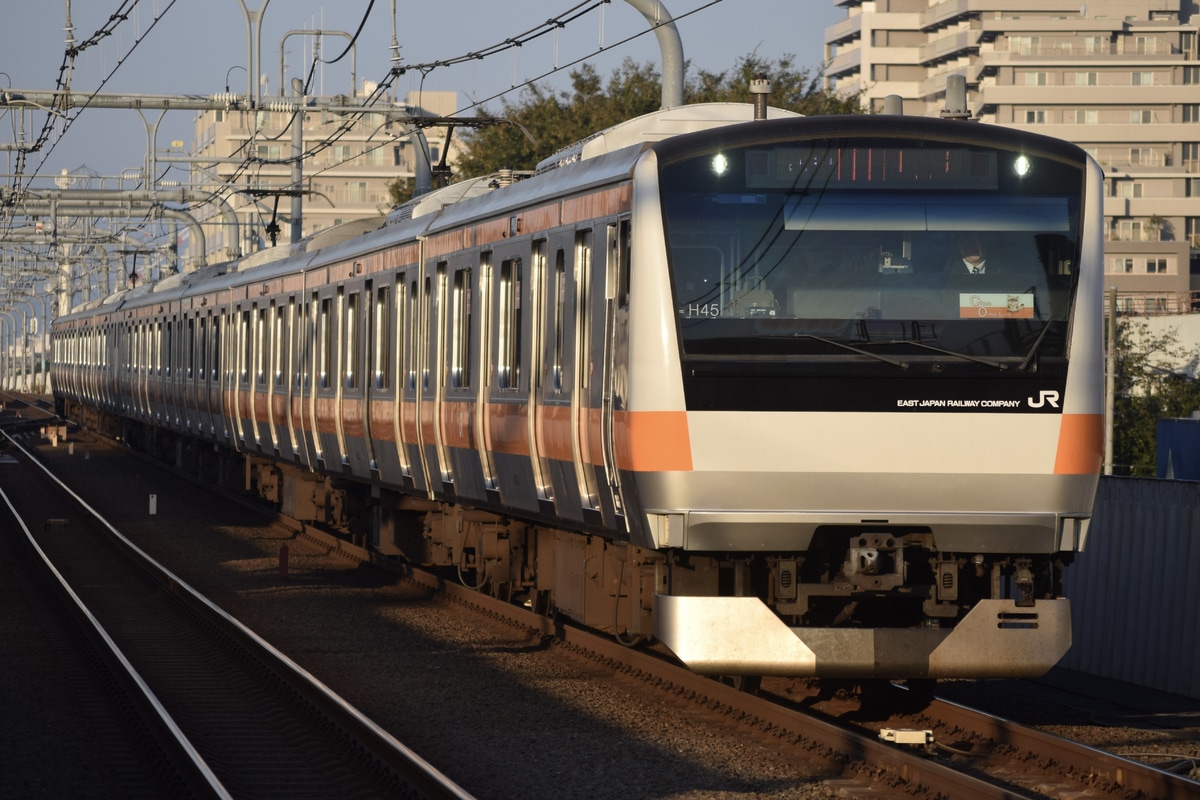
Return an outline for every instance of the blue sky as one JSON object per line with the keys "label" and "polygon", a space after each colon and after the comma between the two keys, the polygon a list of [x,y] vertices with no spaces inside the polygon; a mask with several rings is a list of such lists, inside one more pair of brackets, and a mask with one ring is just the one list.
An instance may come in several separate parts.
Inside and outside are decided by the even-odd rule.
{"label": "blue sky", "polygon": [[[122,0],[75,0],[70,6],[75,39],[80,45],[107,24],[114,31],[80,53],[72,79],[73,90],[142,94],[214,94],[226,90],[246,92],[247,28],[242,2],[253,12],[261,12],[261,66],[270,95],[278,92],[281,43],[284,51],[284,84],[306,72],[312,52],[312,37],[291,32],[325,30],[321,54],[328,60],[342,52],[349,38],[367,15],[353,63],[357,82],[382,79],[392,62],[392,0],[342,0],[324,3],[306,0],[234,0],[140,0],[125,21],[113,27],[108,18],[120,8]],[[677,20],[686,59],[696,68],[720,72],[752,50],[769,59],[792,53],[802,67],[820,68],[824,28],[846,17],[831,0],[709,0],[664,0],[664,5]],[[432,70],[424,78],[425,89],[459,91],[460,105],[484,99],[585,56],[605,77],[625,59],[659,62],[659,49],[653,33],[623,42],[648,28],[644,17],[624,0],[613,0],[552,34],[490,58]],[[397,0],[395,33],[404,65],[446,61],[517,37],[569,11],[579,0],[443,0],[420,3]],[[48,157],[32,156],[27,168],[48,176],[83,166],[104,176],[141,166],[147,146],[146,129],[136,111],[89,108],[76,119]],[[21,19],[0,27],[0,86],[31,90],[53,90],[64,57],[65,2],[22,3]],[[348,93],[352,81],[349,55],[337,64],[320,67],[315,78],[315,94]],[[191,145],[193,111],[169,111],[162,119],[156,141],[161,149],[177,138]],[[13,142],[19,119],[5,112],[0,142]],[[400,93],[421,88],[421,73],[412,70],[398,81]],[[566,68],[540,82],[560,89],[568,85]],[[44,117],[26,121],[26,138],[36,135]],[[158,111],[145,111],[145,119],[155,121]],[[11,156],[3,154],[6,173]],[[498,99],[487,106],[498,111]]]}

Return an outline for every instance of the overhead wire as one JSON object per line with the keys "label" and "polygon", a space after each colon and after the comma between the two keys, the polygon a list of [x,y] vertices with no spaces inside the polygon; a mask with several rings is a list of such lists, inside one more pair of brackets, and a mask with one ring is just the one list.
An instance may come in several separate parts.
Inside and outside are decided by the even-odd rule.
{"label": "overhead wire", "polygon": [[[603,14],[603,7],[612,0],[585,0],[538,25],[487,47],[449,58],[416,64],[393,66],[364,101],[361,112],[354,114],[355,118],[377,112],[375,108],[380,99],[384,98],[398,77],[410,71],[421,72],[421,87],[429,74],[435,70],[464,63],[483,60],[516,48],[563,29],[594,11]],[[724,0],[711,0],[666,22],[653,23],[650,27],[563,64],[558,64],[557,39],[555,47],[555,67],[482,99],[477,99],[453,113],[457,116],[582,63],[597,55],[645,36],[665,24],[684,19],[718,4]],[[237,190],[234,185],[253,165],[284,164],[312,157],[335,144],[349,132],[357,119],[345,119],[328,135],[299,154],[280,159],[264,159],[250,154],[234,169],[233,176],[226,181],[228,192],[216,191],[213,196],[222,197]],[[77,46],[67,49],[57,82],[58,92],[68,89],[75,56],[111,35],[119,24],[126,21],[139,0],[123,0],[117,11],[110,16],[106,24]],[[175,4],[176,0],[169,0],[167,6],[161,11],[72,116],[60,110],[63,129],[28,180],[33,179],[71,125],[156,25]],[[337,63],[351,51],[364,29],[374,5],[374,0],[370,1],[351,40],[337,57],[328,60],[314,59],[304,85],[306,94],[311,85],[317,61],[328,64]],[[39,152],[49,139],[56,120],[55,108],[51,110],[35,144],[27,152]],[[358,154],[329,165],[312,174],[320,174],[356,158]],[[257,139],[252,137],[241,144],[233,153],[253,147]],[[15,196],[20,194],[20,180],[23,170],[19,169],[14,180]],[[389,144],[394,139],[368,149],[374,150]],[[25,153],[19,153],[18,159],[22,166]],[[189,203],[188,208],[194,208],[199,203]],[[305,112],[297,109],[293,115]]]}

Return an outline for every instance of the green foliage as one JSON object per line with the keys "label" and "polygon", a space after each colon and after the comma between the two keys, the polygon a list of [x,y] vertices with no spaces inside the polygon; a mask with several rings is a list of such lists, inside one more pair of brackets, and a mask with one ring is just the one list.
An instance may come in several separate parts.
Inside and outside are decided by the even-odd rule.
{"label": "green foliage", "polygon": [[1145,322],[1126,318],[1119,321],[1114,376],[1113,474],[1153,478],[1156,473],[1156,425],[1159,418],[1187,417],[1200,407],[1200,383],[1177,373],[1178,365],[1186,362],[1190,353],[1180,345],[1175,332],[1152,334]]}
{"label": "green foliage", "polygon": [[[509,123],[487,126],[464,135],[465,151],[458,161],[459,177],[485,175],[503,168],[530,170],[545,157],[600,130],[658,109],[661,104],[661,80],[657,68],[651,63],[639,64],[628,58],[604,83],[593,67],[586,64],[570,73],[571,90],[557,93],[537,84],[526,88],[515,103],[504,99],[499,115],[481,109],[479,117],[498,116]],[[685,82],[684,103],[719,102],[752,102],[749,87],[752,79],[765,75],[772,83],[771,105],[806,114],[863,113],[859,96],[842,97],[820,88],[821,75],[795,65],[795,56],[788,55],[776,60],[764,59],[753,53],[739,59],[730,71],[715,73],[702,71]]]}
{"label": "green foliage", "polygon": [[400,205],[412,198],[415,188],[415,181],[410,178],[399,177],[385,184],[392,209]]}

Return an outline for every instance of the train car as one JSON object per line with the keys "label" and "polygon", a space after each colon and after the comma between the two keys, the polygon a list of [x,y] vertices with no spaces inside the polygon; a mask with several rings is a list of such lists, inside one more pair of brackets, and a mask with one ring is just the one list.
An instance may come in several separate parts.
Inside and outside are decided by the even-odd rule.
{"label": "train car", "polygon": [[1102,178],[1098,166],[1075,145],[1020,131],[959,121],[878,115],[805,118],[777,111],[755,121],[751,106],[716,104],[670,109],[630,121],[547,158],[532,176],[496,175],[432,192],[344,235],[338,231],[90,303],[54,321],[54,386],[63,414],[171,457],[183,469],[237,480],[290,515],[339,530],[388,557],[448,568],[480,590],[606,630],[631,643],[657,638],[693,670],[712,675],[914,679],[1039,675],[1056,663],[1070,644],[1069,601],[1062,597],[1062,572],[1084,546],[1102,452]]}

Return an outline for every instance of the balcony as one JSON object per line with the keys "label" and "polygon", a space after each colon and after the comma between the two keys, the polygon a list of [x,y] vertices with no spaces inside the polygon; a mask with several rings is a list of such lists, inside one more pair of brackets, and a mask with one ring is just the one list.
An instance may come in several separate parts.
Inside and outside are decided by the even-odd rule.
{"label": "balcony", "polygon": [[844,52],[839,49],[838,53],[830,62],[825,71],[826,78],[844,78],[861,73],[862,61],[861,49],[855,48]]}
{"label": "balcony", "polygon": [[861,39],[862,31],[862,14],[850,17],[825,29],[825,45],[843,44]]}

